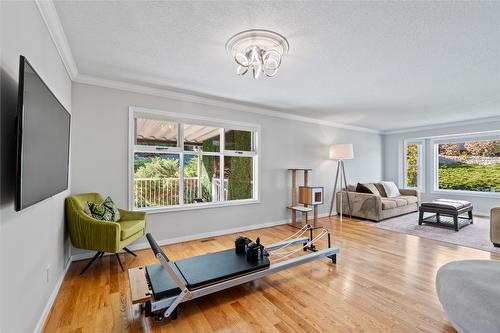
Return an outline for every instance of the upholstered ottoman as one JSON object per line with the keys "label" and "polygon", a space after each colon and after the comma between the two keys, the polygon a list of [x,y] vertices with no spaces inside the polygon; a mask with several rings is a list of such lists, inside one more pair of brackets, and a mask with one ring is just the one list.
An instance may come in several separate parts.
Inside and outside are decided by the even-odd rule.
{"label": "upholstered ottoman", "polygon": [[[419,226],[423,223],[428,223],[447,227],[451,227],[455,229],[455,231],[459,231],[460,225],[459,221],[464,221],[469,222],[464,225],[473,224],[473,217],[472,213],[473,207],[469,201],[460,200],[438,199],[431,202],[423,202],[419,208]],[[435,214],[425,218],[424,217],[424,212],[433,213]],[[468,218],[459,216],[464,213],[468,213]]]}
{"label": "upholstered ottoman", "polygon": [[459,261],[451,262],[443,266],[438,270],[436,280],[436,287],[438,296],[444,310],[449,320],[455,328],[461,333],[500,333],[500,261],[492,260],[465,260]]}

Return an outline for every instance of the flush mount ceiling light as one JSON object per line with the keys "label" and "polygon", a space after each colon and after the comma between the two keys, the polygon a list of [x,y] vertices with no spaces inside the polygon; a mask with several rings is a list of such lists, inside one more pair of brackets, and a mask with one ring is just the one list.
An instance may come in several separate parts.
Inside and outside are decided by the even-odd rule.
{"label": "flush mount ceiling light", "polygon": [[289,48],[289,44],[286,38],[275,32],[267,30],[257,29],[253,29],[241,32],[231,37],[226,43],[226,51],[236,62],[238,66],[236,71],[238,75],[244,75],[250,70],[256,80],[260,75],[262,73],[271,78],[276,75],[281,64],[282,56],[288,52]]}

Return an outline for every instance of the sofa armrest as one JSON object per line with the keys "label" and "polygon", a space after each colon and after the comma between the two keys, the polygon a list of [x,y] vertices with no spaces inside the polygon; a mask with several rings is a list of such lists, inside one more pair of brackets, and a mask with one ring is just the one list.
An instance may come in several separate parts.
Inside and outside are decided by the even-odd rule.
{"label": "sofa armrest", "polygon": [[409,196],[413,196],[417,197],[418,203],[420,206],[421,200],[420,192],[416,189],[399,189],[400,194],[403,195]]}
{"label": "sofa armrest", "polygon": [[119,208],[120,215],[120,219],[121,221],[140,220],[145,220],[146,216],[146,214],[145,212],[135,211],[131,211],[120,209]]}
{"label": "sofa armrest", "polygon": [[[380,195],[374,194],[354,192],[348,192],[342,191],[342,209],[345,214],[349,213],[349,207],[346,194],[348,195],[352,210],[351,214],[357,217],[366,218],[372,220],[379,220],[382,210],[382,199]],[[340,209],[340,198],[341,192],[337,192],[337,203],[336,207],[338,212]]]}

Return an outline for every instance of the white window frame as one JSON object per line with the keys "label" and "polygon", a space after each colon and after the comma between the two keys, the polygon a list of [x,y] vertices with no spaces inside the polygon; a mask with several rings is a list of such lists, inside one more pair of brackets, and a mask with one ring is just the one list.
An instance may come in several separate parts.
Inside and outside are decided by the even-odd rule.
{"label": "white window frame", "polygon": [[[416,189],[421,192],[425,192],[425,140],[419,139],[408,139],[403,141],[403,159],[402,182],[403,188]],[[407,182],[407,172],[408,168],[407,159],[407,148],[409,144],[414,144],[418,146],[418,150],[417,170],[417,187],[410,187]]]}
{"label": "white window frame", "polygon": [[438,148],[439,144],[446,144],[461,143],[465,141],[475,141],[498,140],[500,137],[500,131],[486,131],[488,132],[471,133],[459,135],[451,135],[439,137],[435,137],[431,139],[430,144],[433,150],[432,177],[432,194],[444,194],[462,196],[484,197],[489,198],[500,198],[500,192],[484,192],[460,190],[453,190],[439,189],[439,156]]}
{"label": "white window frame", "polygon": [[[259,182],[260,174],[259,161],[261,126],[257,124],[248,123],[205,117],[191,114],[179,113],[165,111],[134,106],[129,106],[129,143],[128,166],[128,206],[129,210],[140,211],[145,211],[149,213],[157,213],[218,207],[252,204],[260,203],[260,193]],[[134,207],[134,154],[137,152],[150,152],[159,153],[155,146],[149,147],[135,144],[135,118],[142,116],[146,118],[150,118],[179,123],[177,145],[176,147],[164,147],[161,152],[168,154],[179,154],[179,166],[180,170],[184,170],[184,155],[202,155],[219,156],[219,160],[221,184],[220,198],[218,202],[213,202],[193,203],[185,204],[183,199],[184,193],[184,172],[180,172],[179,183],[179,204],[175,205],[156,207],[138,208]],[[253,198],[224,201],[225,186],[224,185],[224,156],[253,157]],[[184,151],[184,145],[183,124],[197,124],[216,127],[220,128],[220,152],[192,152]],[[234,130],[243,130],[252,132],[252,151],[237,151],[225,149],[225,129]]]}

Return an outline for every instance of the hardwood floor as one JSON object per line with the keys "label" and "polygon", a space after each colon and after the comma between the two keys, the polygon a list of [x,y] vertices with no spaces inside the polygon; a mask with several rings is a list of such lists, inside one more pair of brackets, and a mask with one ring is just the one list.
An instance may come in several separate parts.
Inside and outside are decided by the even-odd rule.
{"label": "hardwood floor", "polygon": [[[127,272],[122,272],[113,255],[104,257],[81,277],[79,273],[87,261],[72,262],[45,326],[45,332],[273,332],[455,332],[446,319],[435,293],[435,275],[438,268],[448,262],[461,259],[500,259],[498,255],[474,249],[375,228],[355,220],[344,219],[342,223],[336,218],[322,218],[319,222],[332,230],[334,244],[342,247],[335,266],[328,259],[320,260],[283,271],[254,282],[181,304],[177,320],[157,322],[142,315],[139,305],[131,305]],[[171,245],[163,247],[172,260],[233,247],[235,234]],[[296,230],[286,225],[243,233],[254,240],[259,235],[264,244],[280,240]],[[151,250],[136,251],[139,256],[120,255],[125,269],[156,262]]]}

